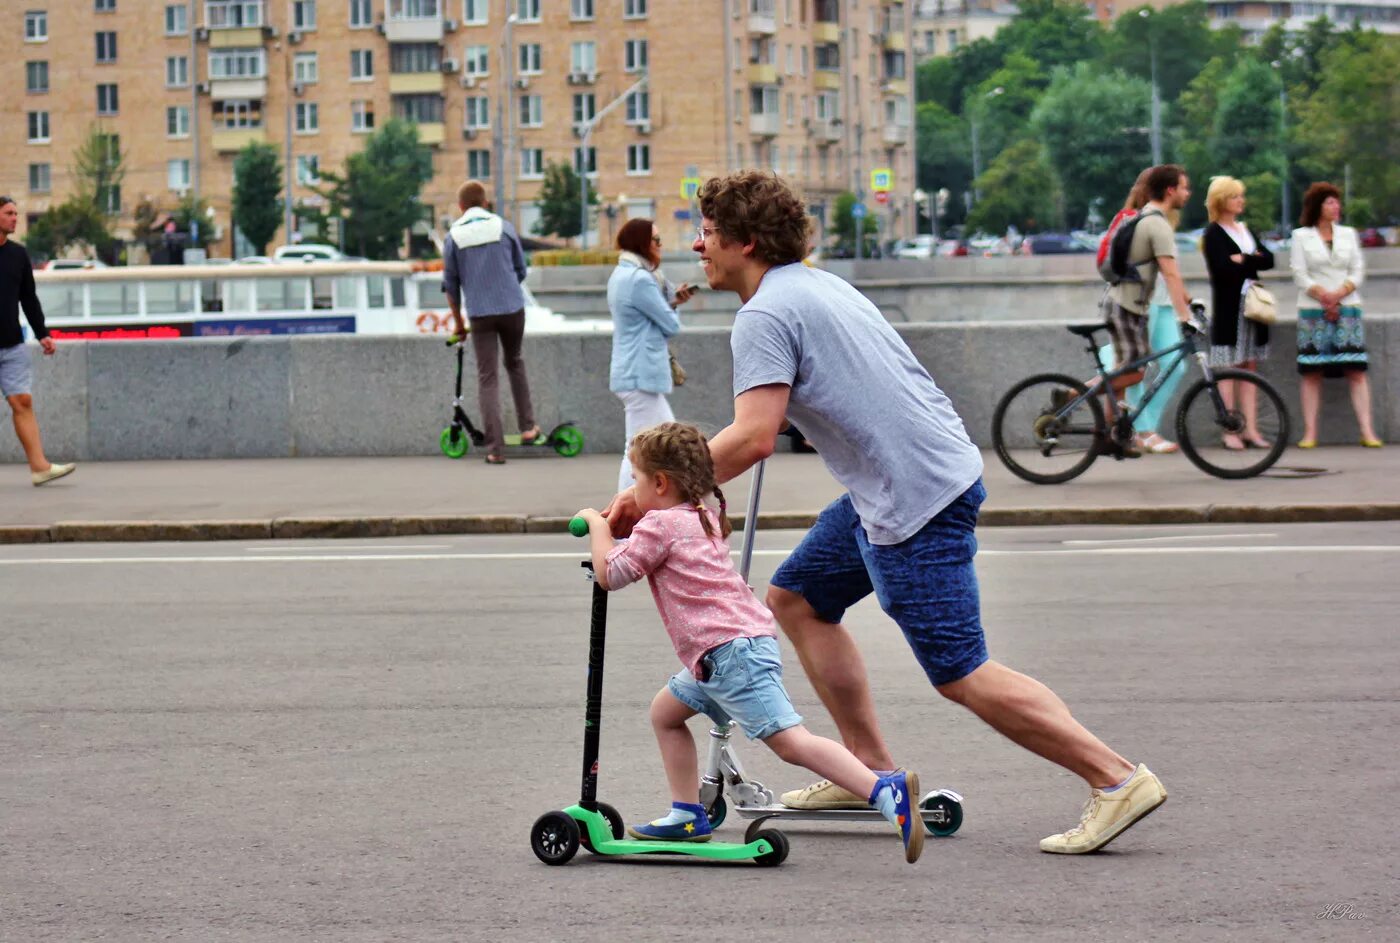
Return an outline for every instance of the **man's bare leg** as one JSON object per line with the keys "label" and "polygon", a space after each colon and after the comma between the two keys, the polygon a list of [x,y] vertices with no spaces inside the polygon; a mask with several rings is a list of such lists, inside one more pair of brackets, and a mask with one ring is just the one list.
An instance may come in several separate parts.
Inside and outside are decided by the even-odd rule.
{"label": "man's bare leg", "polygon": [[776,587],[770,587],[766,602],[796,649],[805,673],[836,724],[845,747],[872,770],[890,770],[896,766],[880,732],[864,660],[853,638],[843,625],[823,622],[802,595]]}
{"label": "man's bare leg", "polygon": [[987,661],[966,677],[937,689],[942,695],[966,707],[999,732],[1019,745],[1079,775],[1092,787],[1104,788],[1119,784],[1133,772],[1134,766],[1106,745],[1074,719],[1065,703],[1044,684],[994,661]]}
{"label": "man's bare leg", "polygon": [[31,472],[44,472],[52,466],[44,453],[40,431],[30,394],[15,394],[6,398],[11,408],[14,427],[30,468]]}

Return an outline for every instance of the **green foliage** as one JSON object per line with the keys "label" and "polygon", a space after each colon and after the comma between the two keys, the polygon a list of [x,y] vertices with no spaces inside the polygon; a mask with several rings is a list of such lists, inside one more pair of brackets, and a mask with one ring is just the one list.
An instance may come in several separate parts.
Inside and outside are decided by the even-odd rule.
{"label": "green foliage", "polygon": [[1024,231],[1034,231],[1044,227],[1054,213],[1054,192],[1047,182],[1054,179],[1045,163],[1041,144],[1035,139],[1024,139],[1005,149],[973,185],[983,195],[967,216],[968,228],[993,233],[1004,232],[1013,225]]}
{"label": "green foliage", "polygon": [[1280,119],[1278,78],[1270,66],[1252,58],[1244,58],[1232,69],[1220,90],[1211,130],[1209,148],[1218,173],[1240,178],[1280,167]]}
{"label": "green foliage", "polygon": [[1246,189],[1246,206],[1243,216],[1248,225],[1257,231],[1263,232],[1277,229],[1279,222],[1279,211],[1281,190],[1279,173],[1272,171],[1264,171],[1259,173],[1246,176],[1240,178]]}
{"label": "green foliage", "polygon": [[194,231],[193,223],[198,223],[198,234],[190,240],[189,246],[207,249],[213,240],[214,232],[207,213],[209,206],[206,200],[196,199],[188,194],[181,199],[172,216],[180,231],[192,235]]}
{"label": "green foliage", "polygon": [[28,229],[25,246],[37,259],[61,258],[70,248],[87,246],[92,248],[98,256],[109,259],[113,256],[116,244],[107,227],[107,218],[90,199],[81,194],[77,194],[43,214]]}
{"label": "green foliage", "polygon": [[917,186],[932,194],[941,188],[947,188],[951,195],[944,217],[952,223],[963,219],[962,195],[970,189],[972,176],[971,166],[970,133],[968,123],[939,104],[932,102],[922,102],[917,106],[916,117],[917,148]]}
{"label": "green foliage", "polygon": [[[546,166],[538,200],[540,214],[533,231],[537,235],[555,235],[561,238],[568,239],[579,236],[582,230],[581,207],[581,178],[567,162],[551,162]],[[598,203],[596,190],[589,188],[588,201],[590,206]]]}
{"label": "green foliage", "polygon": [[250,141],[235,157],[231,214],[235,224],[256,250],[256,254],[263,254],[282,222],[284,208],[282,189],[282,169],[276,148],[270,144]]}
{"label": "green foliage", "polygon": [[429,148],[420,143],[416,125],[392,118],[368,137],[362,151],[348,157],[343,175],[322,171],[320,175],[325,186],[317,190],[330,204],[326,215],[343,219],[346,251],[373,259],[397,259],[407,230],[424,218],[425,208],[420,199],[421,189],[432,177],[432,156]]}
{"label": "green foliage", "polygon": [[1142,79],[1151,80],[1152,53],[1155,48],[1159,92],[1164,101],[1174,100],[1196,76],[1202,64],[1217,56],[1233,59],[1241,45],[1236,34],[1210,29],[1207,7],[1202,0],[1188,0],[1183,3],[1155,10],[1148,5],[1129,11],[1117,18],[1105,41],[1105,61],[1107,65]]}
{"label": "green foliage", "polygon": [[915,74],[916,99],[921,105],[925,103],[935,103],[944,109],[951,112],[959,110],[963,87],[956,58],[951,56],[938,56],[927,59],[917,66]]}
{"label": "green foliage", "polygon": [[[829,235],[834,236],[839,247],[846,249],[854,248],[857,223],[852,211],[857,201],[855,194],[849,191],[845,191],[838,195],[833,205],[832,222],[828,230]],[[872,215],[867,215],[861,222],[861,232],[866,237],[863,241],[863,248],[868,249],[873,243],[869,237],[878,232],[878,223]]]}
{"label": "green foliage", "polygon": [[1059,69],[1032,116],[1032,125],[1038,135],[1063,192],[1067,217],[1072,221],[1084,220],[1094,199],[1101,198],[1110,206],[1118,206],[1142,168],[1150,164],[1150,145],[1144,122],[1149,110],[1150,88],[1147,82],[1118,73],[1101,73],[1088,63],[1081,63],[1073,69]]}
{"label": "green foliage", "polygon": [[70,171],[76,182],[75,201],[90,203],[102,217],[116,216],[119,211],[117,196],[125,174],[125,155],[121,153],[117,135],[106,132],[101,125],[90,125],[82,142],[73,154],[74,163]]}

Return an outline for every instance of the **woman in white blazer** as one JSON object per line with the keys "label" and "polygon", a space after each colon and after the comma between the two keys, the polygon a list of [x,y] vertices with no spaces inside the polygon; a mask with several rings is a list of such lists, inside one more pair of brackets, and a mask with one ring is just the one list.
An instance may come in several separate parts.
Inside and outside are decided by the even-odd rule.
{"label": "woman in white blazer", "polygon": [[1292,232],[1290,262],[1294,281],[1298,288],[1298,369],[1301,375],[1301,400],[1304,428],[1299,448],[1314,448],[1317,442],[1317,422],[1323,377],[1346,376],[1348,383],[1363,446],[1377,448],[1383,446],[1372,425],[1369,384],[1359,288],[1363,280],[1362,252],[1355,229],[1339,224],[1342,209],[1340,192],[1328,182],[1313,183],[1305,193],[1299,227]]}

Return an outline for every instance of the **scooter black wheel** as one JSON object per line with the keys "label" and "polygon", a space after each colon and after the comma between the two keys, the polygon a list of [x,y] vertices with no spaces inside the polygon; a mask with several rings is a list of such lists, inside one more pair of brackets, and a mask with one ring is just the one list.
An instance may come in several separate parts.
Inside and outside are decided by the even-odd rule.
{"label": "scooter black wheel", "polygon": [[752,820],[746,829],[744,839],[746,843],[752,843],[761,834],[766,823],[771,816],[765,816]]}
{"label": "scooter black wheel", "polygon": [[944,824],[936,824],[925,821],[925,827],[929,834],[939,837],[946,837],[952,835],[960,828],[963,818],[962,803],[943,793],[932,793],[924,797],[920,804],[920,810],[942,810],[944,814]]}
{"label": "scooter black wheel", "polygon": [[442,431],[440,438],[440,448],[447,457],[456,459],[466,454],[470,445],[469,438],[465,431],[459,429],[454,426],[449,426]]}
{"label": "scooter black wheel", "polygon": [[719,796],[715,800],[706,810],[707,815],[711,828],[718,828],[725,819],[727,814],[727,804],[723,797]]}
{"label": "scooter black wheel", "polygon": [[[597,810],[607,821],[612,838],[619,840],[625,837],[625,826],[618,810],[607,803],[597,802]],[[580,841],[583,847],[591,853],[597,853],[594,849],[587,829],[580,827]]]}
{"label": "scooter black wheel", "polygon": [[552,431],[551,439],[555,451],[562,457],[574,457],[581,453],[584,443],[583,435],[575,426],[565,424]]}
{"label": "scooter black wheel", "polygon": [[789,845],[787,839],[780,831],[773,829],[759,831],[754,838],[766,840],[772,847],[772,851],[759,855],[753,859],[756,864],[767,867],[779,866],[786,858],[789,851]]}
{"label": "scooter black wheel", "polygon": [[579,825],[572,817],[561,811],[551,811],[541,816],[533,825],[530,836],[532,850],[541,861],[549,865],[563,865],[570,861],[577,852],[581,842]]}

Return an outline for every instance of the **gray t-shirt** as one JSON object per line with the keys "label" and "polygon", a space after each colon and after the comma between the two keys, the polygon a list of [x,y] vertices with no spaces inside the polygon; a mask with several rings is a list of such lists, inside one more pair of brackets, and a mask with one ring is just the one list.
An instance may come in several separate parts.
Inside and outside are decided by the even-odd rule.
{"label": "gray t-shirt", "polygon": [[1129,263],[1136,266],[1142,282],[1123,281],[1109,289],[1111,297],[1122,307],[1136,314],[1146,314],[1158,280],[1159,267],[1157,263],[1158,257],[1176,257],[1175,234],[1170,222],[1159,210],[1147,209],[1134,230],[1129,253]]}
{"label": "gray t-shirt", "polygon": [[735,396],[760,385],[782,384],[791,387],[788,416],[814,445],[833,476],[847,489],[872,544],[898,544],[911,536],[979,479],[983,467],[980,453],[970,440],[950,401],[875,306],[848,283],[825,271],[794,263],[769,269],[754,296],[737,312],[732,335]]}

